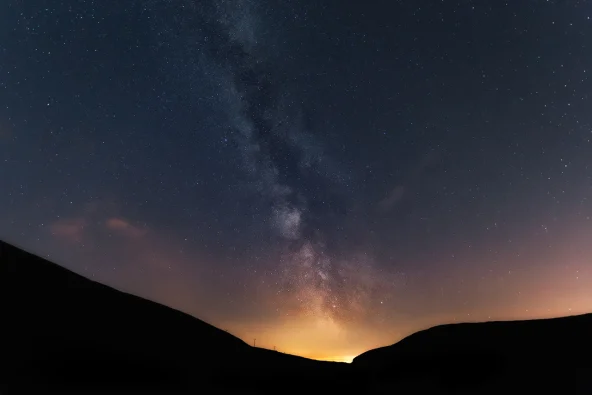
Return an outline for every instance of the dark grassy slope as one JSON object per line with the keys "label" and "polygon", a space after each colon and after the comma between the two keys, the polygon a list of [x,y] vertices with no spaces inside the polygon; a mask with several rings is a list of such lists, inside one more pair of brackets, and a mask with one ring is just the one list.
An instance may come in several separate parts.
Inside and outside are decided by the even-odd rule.
{"label": "dark grassy slope", "polygon": [[209,387],[261,391],[272,389],[278,380],[293,381],[293,385],[330,385],[329,381],[347,367],[341,364],[324,363],[254,348],[233,336],[191,316],[89,280],[54,264],[0,241],[0,389],[27,391],[31,385],[42,388],[89,390],[93,388],[107,391],[134,390],[192,391]]}
{"label": "dark grassy slope", "polygon": [[419,332],[391,346],[369,351],[357,357],[352,365],[325,363],[251,347],[239,339],[204,322],[164,306],[101,285],[0,241],[0,393],[7,394],[40,392],[59,393],[70,390],[80,393],[274,393],[283,392],[340,393],[457,393],[484,394],[546,392],[550,389],[564,393],[592,393],[592,315],[533,321],[445,325]]}
{"label": "dark grassy slope", "polygon": [[561,318],[540,320],[458,324],[444,325],[418,332],[393,345],[369,351],[355,358],[352,364],[359,370],[372,373],[375,382],[406,381],[426,381],[439,388],[459,390],[484,391],[494,393],[498,390],[523,389],[548,389],[549,385],[567,391],[587,391],[592,394],[592,314]]}

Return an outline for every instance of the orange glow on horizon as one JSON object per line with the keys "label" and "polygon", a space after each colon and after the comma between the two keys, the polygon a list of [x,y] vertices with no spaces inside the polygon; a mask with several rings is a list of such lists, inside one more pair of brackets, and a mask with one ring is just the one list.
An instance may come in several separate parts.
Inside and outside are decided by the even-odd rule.
{"label": "orange glow on horizon", "polygon": [[332,362],[351,363],[356,356],[350,356],[352,355],[348,356],[344,356],[338,357],[339,356],[327,357],[323,357],[315,358],[311,357],[311,359],[313,359],[321,361]]}
{"label": "orange glow on horizon", "polygon": [[[255,338],[257,347],[323,361],[351,362],[354,357],[372,349],[393,344],[413,333],[434,326],[451,323],[551,318],[592,312],[592,293],[588,290],[592,276],[592,249],[587,245],[592,231],[578,229],[553,245],[552,251],[543,253],[526,239],[516,241],[516,246],[496,253],[500,263],[493,264],[482,260],[484,252],[478,251],[470,259],[477,263],[469,267],[448,265],[445,270],[416,276],[409,285],[387,272],[378,272],[370,267],[352,277],[352,289],[359,292],[343,292],[342,304],[329,305],[330,295],[324,289],[311,287],[304,281],[294,294],[278,292],[270,278],[261,285],[246,284],[255,306],[248,314],[234,315],[229,313],[231,304],[225,300],[198,306],[198,301],[209,300],[208,272],[190,268],[192,259],[201,260],[199,256],[181,256],[172,252],[178,249],[175,243],[160,242],[150,233],[128,245],[125,256],[138,263],[121,268],[116,279],[100,276],[95,279],[188,313],[232,334],[251,345]],[[140,262],[144,274],[143,283],[125,281],[133,278]],[[538,262],[535,269],[521,262]],[[200,287],[195,287],[196,278],[200,279]]]}

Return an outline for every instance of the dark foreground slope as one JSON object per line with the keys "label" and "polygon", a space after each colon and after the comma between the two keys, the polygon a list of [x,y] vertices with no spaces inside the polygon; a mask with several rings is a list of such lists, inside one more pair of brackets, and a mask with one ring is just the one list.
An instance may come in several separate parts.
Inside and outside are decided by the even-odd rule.
{"label": "dark foreground slope", "polygon": [[24,393],[242,393],[346,393],[369,394],[380,393],[481,394],[518,393],[592,393],[592,315],[546,320],[445,325],[419,332],[391,346],[369,351],[357,357],[352,365],[320,362],[251,347],[239,339],[200,320],[161,305],[101,285],[0,241],[0,395]]}
{"label": "dark foreground slope", "polygon": [[169,308],[99,284],[8,244],[0,242],[0,394],[28,393],[32,390],[116,393],[155,392],[165,393],[239,390],[243,393],[258,393],[277,392],[277,382],[290,383],[290,388],[331,387],[337,382],[347,385],[343,380],[336,380],[349,365],[325,363],[254,348],[239,339],[200,320]]}
{"label": "dark foreground slope", "polygon": [[369,351],[355,358],[352,364],[356,369],[370,374],[375,387],[389,387],[396,382],[402,388],[447,390],[456,393],[511,393],[556,390],[562,393],[592,393],[592,314],[561,318],[523,321],[454,324],[439,326],[416,333],[393,345]]}

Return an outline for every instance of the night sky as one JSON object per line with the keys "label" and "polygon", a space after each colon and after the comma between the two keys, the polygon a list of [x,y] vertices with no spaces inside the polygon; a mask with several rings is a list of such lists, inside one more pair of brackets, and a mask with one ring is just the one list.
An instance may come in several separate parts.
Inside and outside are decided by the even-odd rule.
{"label": "night sky", "polygon": [[585,1],[490,1],[142,0],[110,1],[2,0],[0,7],[0,237],[93,279],[188,312],[257,345],[315,358],[346,360],[370,348],[390,344],[415,331],[439,323],[558,316],[592,311],[592,4]]}

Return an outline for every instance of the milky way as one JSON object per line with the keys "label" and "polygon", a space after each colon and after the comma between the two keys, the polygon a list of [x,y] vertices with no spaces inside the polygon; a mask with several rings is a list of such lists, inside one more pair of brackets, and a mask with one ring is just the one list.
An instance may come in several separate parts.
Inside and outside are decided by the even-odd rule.
{"label": "milky way", "polygon": [[[281,291],[288,300],[297,304],[297,311],[321,317],[351,317],[353,312],[361,313],[377,287],[376,274],[371,272],[363,277],[347,269],[352,264],[333,258],[325,245],[323,231],[315,225],[323,221],[323,211],[311,209],[323,198],[305,187],[318,182],[321,190],[329,190],[335,175],[323,168],[324,162],[333,162],[323,152],[321,145],[302,125],[298,118],[300,111],[298,103],[292,102],[273,68],[266,64],[265,57],[257,54],[266,52],[265,42],[258,37],[257,27],[259,23],[251,1],[217,2],[213,15],[205,15],[199,5],[195,11],[214,31],[203,39],[212,43],[205,60],[210,68],[215,68],[221,77],[220,91],[227,99],[228,116],[233,138],[242,152],[244,168],[261,200],[265,199],[269,206],[269,225],[285,240],[282,254],[277,265],[277,272],[281,273]],[[341,196],[330,196],[328,202],[321,202],[329,209],[343,204]],[[371,262],[352,263],[362,271],[372,270]]]}

